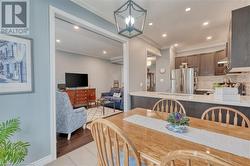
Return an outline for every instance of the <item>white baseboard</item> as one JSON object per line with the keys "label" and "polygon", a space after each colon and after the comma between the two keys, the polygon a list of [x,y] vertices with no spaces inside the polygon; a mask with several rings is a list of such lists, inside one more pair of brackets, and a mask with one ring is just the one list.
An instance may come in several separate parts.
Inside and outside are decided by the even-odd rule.
{"label": "white baseboard", "polygon": [[33,166],[43,166],[55,160],[55,158],[54,160],[52,155],[47,155],[49,156],[45,156],[45,157],[40,159],[36,161],[31,164]]}

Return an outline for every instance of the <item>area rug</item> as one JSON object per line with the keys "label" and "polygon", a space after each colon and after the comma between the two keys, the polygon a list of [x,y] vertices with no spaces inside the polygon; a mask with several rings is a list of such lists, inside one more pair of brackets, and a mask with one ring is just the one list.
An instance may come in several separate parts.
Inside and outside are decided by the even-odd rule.
{"label": "area rug", "polygon": [[103,107],[93,107],[95,108],[91,108],[87,109],[87,123],[89,123],[96,119],[101,118],[103,118],[118,114],[122,112],[123,111],[117,110],[113,111],[115,110],[112,108],[104,107],[105,109],[105,113],[103,116]]}

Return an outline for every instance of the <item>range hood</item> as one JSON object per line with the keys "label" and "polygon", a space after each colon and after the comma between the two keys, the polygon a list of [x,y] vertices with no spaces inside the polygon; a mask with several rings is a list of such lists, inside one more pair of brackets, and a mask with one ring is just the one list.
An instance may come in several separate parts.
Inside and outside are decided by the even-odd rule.
{"label": "range hood", "polygon": [[230,61],[228,57],[226,57],[217,62],[219,64],[223,64],[227,66],[226,75],[237,75],[243,73],[250,72],[250,67],[245,67],[231,68],[230,65]]}

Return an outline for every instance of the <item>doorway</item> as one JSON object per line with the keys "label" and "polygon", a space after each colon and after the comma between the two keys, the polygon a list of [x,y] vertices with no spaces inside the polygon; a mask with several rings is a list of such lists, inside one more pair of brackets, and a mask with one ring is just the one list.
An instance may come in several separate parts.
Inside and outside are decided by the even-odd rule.
{"label": "doorway", "polygon": [[56,46],[56,42],[55,27],[56,19],[57,17],[67,19],[65,20],[70,20],[70,22],[80,26],[84,28],[94,32],[111,39],[121,42],[123,47],[123,52],[122,50],[123,58],[123,69],[124,95],[124,111],[125,111],[129,110],[130,106],[129,97],[128,91],[129,93],[129,55],[128,40],[116,34],[99,27],[92,24],[82,19],[70,14],[63,11],[52,6],[50,6],[50,74],[51,72],[50,79],[50,96],[51,104],[50,108],[51,112],[51,120],[50,118],[51,126],[51,151],[52,159],[55,160],[57,152],[56,147],[56,87],[55,62]]}
{"label": "doorway", "polygon": [[147,91],[153,92],[156,91],[156,61],[157,55],[154,54],[149,51],[147,51]]}

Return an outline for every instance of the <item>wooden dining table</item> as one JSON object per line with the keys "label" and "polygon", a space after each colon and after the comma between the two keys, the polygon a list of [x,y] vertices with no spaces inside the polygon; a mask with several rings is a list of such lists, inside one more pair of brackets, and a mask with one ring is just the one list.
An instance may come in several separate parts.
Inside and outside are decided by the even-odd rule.
{"label": "wooden dining table", "polygon": [[[164,133],[125,121],[124,118],[129,117],[135,115],[141,115],[147,117],[161,119],[166,119],[168,115],[167,113],[157,113],[153,111],[140,108],[136,108],[127,112],[122,113],[108,118],[106,119],[112,122],[120,128],[128,137],[135,146],[140,155],[143,160],[146,160],[156,165],[160,165],[161,159],[169,152],[177,150],[191,150],[202,151],[214,155],[218,156],[224,159],[239,165],[250,166],[250,159],[243,157],[230,153],[216,149],[200,144],[183,139],[175,137],[171,135]],[[212,132],[218,133],[243,139],[246,140],[250,140],[250,129],[231,125],[227,125],[214,122],[190,117],[190,127],[206,130]]]}

